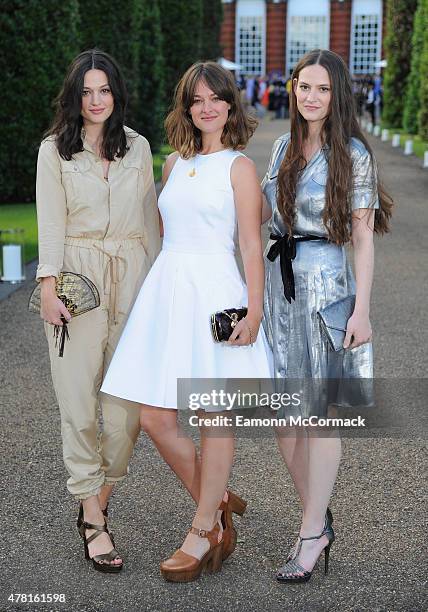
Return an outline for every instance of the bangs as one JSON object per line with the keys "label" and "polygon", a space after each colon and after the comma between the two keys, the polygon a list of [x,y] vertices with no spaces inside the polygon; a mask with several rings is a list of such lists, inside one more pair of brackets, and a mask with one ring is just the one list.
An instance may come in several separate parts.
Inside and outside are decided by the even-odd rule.
{"label": "bangs", "polygon": [[234,93],[235,85],[233,80],[229,79],[227,74],[224,74],[221,70],[217,70],[216,64],[208,66],[200,65],[195,67],[194,71],[187,75],[187,79],[184,80],[182,93],[183,99],[183,104],[188,111],[193,103],[197,87],[200,82],[204,83],[216,95],[222,100],[231,103],[234,101]]}

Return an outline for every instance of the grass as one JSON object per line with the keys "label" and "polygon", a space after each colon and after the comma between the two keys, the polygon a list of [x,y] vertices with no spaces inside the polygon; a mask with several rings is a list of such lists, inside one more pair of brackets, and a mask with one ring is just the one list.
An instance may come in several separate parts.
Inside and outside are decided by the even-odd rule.
{"label": "grass", "polygon": [[25,231],[25,236],[24,259],[26,263],[37,257],[38,252],[37,245],[37,232],[36,207],[34,203],[27,203],[23,204],[8,204],[0,206],[0,230],[5,229],[23,228]]}
{"label": "grass", "polygon": [[[0,205],[0,230],[5,229],[23,228],[25,231],[25,237],[24,258],[26,263],[38,256],[38,237],[37,228],[36,207],[34,203],[4,204]],[[159,153],[153,155],[154,178],[156,182],[160,181],[162,173],[162,167],[166,157],[172,150],[169,146],[165,145],[161,147]]]}
{"label": "grass", "polygon": [[381,124],[381,128],[384,129],[384,128],[389,130],[389,135],[392,139],[392,135],[396,133],[400,135],[400,147],[404,148],[406,140],[413,140],[413,153],[418,157],[422,159],[424,158],[424,154],[428,149],[428,142],[422,140],[419,136],[406,133],[404,129],[399,129],[391,128],[385,125]]}

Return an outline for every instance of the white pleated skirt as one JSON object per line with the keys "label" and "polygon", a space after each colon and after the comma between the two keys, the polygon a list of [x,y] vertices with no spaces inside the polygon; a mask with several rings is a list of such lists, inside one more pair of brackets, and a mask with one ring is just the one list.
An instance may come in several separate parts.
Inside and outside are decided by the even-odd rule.
{"label": "white pleated skirt", "polygon": [[223,309],[247,305],[247,291],[238,269],[234,254],[229,252],[213,253],[193,253],[170,250],[164,248],[161,252],[143,283],[104,380],[101,391],[108,394],[147,405],[177,410],[177,379],[205,378],[212,379],[245,378],[271,378],[273,371],[272,354],[262,326],[253,346],[239,347],[214,342],[211,332],[210,320],[213,313]]}

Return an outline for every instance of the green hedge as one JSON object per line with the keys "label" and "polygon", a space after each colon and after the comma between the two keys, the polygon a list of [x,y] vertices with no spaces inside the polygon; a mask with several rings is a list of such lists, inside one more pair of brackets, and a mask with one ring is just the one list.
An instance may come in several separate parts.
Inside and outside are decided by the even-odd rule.
{"label": "green hedge", "polygon": [[418,114],[420,107],[421,69],[421,59],[424,43],[424,39],[427,35],[428,5],[427,0],[419,0],[417,9],[414,20],[412,40],[411,67],[407,85],[403,115],[403,126],[406,131],[411,134],[416,134],[418,131]]}
{"label": "green hedge", "polygon": [[423,11],[425,20],[424,39],[420,62],[420,75],[422,75],[420,89],[420,109],[418,115],[418,134],[423,140],[428,141],[428,30],[426,22],[428,17],[428,0],[422,0],[424,7]]}
{"label": "green hedge", "polygon": [[86,0],[64,0],[59,3],[53,0],[9,0],[2,4],[0,15],[0,73],[2,77],[2,94],[0,102],[0,202],[21,202],[34,200],[35,186],[35,168],[38,146],[53,117],[53,101],[59,92],[69,63],[80,51],[97,46],[113,55],[122,67],[130,95],[130,103],[127,123],[148,138],[154,152],[158,151],[163,140],[163,122],[177,81],[191,64],[200,59],[216,59],[221,53],[219,39],[222,16],[222,0],[125,0],[115,3],[105,0],[100,0],[95,4]]}
{"label": "green hedge", "polygon": [[53,113],[52,102],[61,85],[66,67],[79,50],[78,27],[79,23],[78,0],[64,0],[59,3],[54,0],[10,0],[2,4],[0,15],[0,72],[2,80],[2,89],[0,107],[0,201],[28,201],[34,199],[35,165],[38,147],[43,133],[49,126]]}
{"label": "green hedge", "polygon": [[202,0],[187,0],[184,4],[183,0],[158,0],[161,12],[161,25],[164,41],[165,77],[167,104],[168,108],[172,101],[173,93],[178,81],[184,72],[191,64],[200,59],[201,47],[202,18],[203,14],[202,7]]}
{"label": "green hedge", "polygon": [[384,79],[384,99],[382,119],[386,124],[393,128],[400,128],[403,123],[403,95],[406,89],[407,81],[410,70],[411,44],[414,13],[417,7],[417,0],[388,0],[387,7],[386,34],[384,44],[387,61]]}

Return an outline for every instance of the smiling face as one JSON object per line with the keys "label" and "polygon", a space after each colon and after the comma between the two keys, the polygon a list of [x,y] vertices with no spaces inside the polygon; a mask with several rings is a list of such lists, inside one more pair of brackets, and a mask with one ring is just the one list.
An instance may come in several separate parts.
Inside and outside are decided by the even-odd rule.
{"label": "smiling face", "polygon": [[325,120],[329,113],[331,97],[331,86],[329,74],[325,68],[318,64],[306,66],[299,72],[298,79],[294,79],[293,85],[297,103],[298,110],[306,121],[316,122]]}
{"label": "smiling face", "polygon": [[218,132],[222,133],[225,125],[228,119],[228,112],[231,107],[231,105],[225,101],[220,99],[215,92],[213,92],[203,80],[199,80],[196,86],[192,104],[189,110],[194,125],[202,132],[208,134],[212,134]]}
{"label": "smiling face", "polygon": [[108,80],[107,75],[102,70],[92,69],[86,72],[84,78],[84,85],[82,95],[82,103],[81,114],[85,123],[102,124],[109,118],[113,111],[114,107],[114,100]]}

